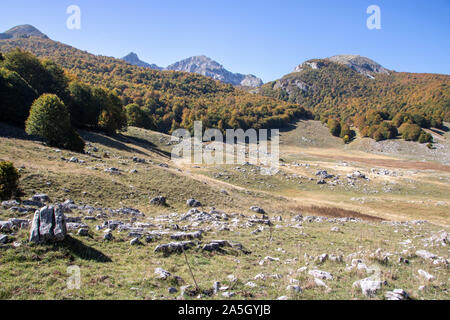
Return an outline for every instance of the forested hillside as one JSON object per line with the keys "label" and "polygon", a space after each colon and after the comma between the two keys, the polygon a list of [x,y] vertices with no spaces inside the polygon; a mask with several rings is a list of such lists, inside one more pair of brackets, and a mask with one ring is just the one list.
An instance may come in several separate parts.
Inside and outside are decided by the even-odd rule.
{"label": "forested hillside", "polygon": [[158,71],[137,67],[115,58],[93,55],[64,44],[47,39],[31,37],[24,39],[13,39],[0,41],[0,51],[6,53],[17,47],[30,52],[42,58],[49,58],[68,71],[68,78],[73,83],[83,82],[87,84],[106,88],[115,91],[126,108],[128,119],[128,124],[156,130],[167,133],[178,127],[192,128],[194,120],[202,120],[205,126],[217,127],[222,129],[231,128],[277,128],[285,126],[292,120],[309,115],[304,108],[298,105],[273,98],[254,95],[200,75],[173,71]]}
{"label": "forested hillside", "polygon": [[[331,118],[341,122],[340,127],[347,123],[356,125],[362,129],[368,125],[374,128],[365,131],[369,136],[376,138],[373,134],[383,121],[401,117],[408,118],[406,122],[424,127],[441,127],[443,120],[450,121],[450,76],[435,74],[422,74],[389,72],[389,74],[378,74],[374,77],[362,74],[344,65],[324,59],[322,60],[311,60],[305,63],[293,73],[286,75],[282,79],[265,84],[257,92],[261,94],[293,103],[297,103],[313,110],[317,119],[325,121]],[[384,138],[389,138],[396,135],[386,133]],[[376,119],[368,120],[376,113]],[[359,117],[359,122],[354,119],[355,115]],[[400,126],[406,121],[397,122]],[[379,140],[384,136],[378,135]]]}

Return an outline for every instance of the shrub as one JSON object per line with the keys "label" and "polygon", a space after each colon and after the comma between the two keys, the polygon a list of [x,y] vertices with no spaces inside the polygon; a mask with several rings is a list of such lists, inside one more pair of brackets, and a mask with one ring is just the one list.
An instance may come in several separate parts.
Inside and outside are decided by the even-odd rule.
{"label": "shrub", "polygon": [[84,142],[78,134],[71,128],[70,114],[67,108],[61,100],[56,95],[50,94],[44,94],[35,101],[32,106],[30,111],[30,115],[26,122],[26,131],[28,134],[37,136],[43,139],[51,146],[68,149],[78,152],[82,152],[84,149]]}
{"label": "shrub", "polygon": [[341,127],[340,122],[334,119],[329,119],[328,122],[328,127],[330,131],[331,134],[336,137],[340,137],[341,129]]}
{"label": "shrub", "polygon": [[407,141],[417,141],[422,132],[423,132],[421,128],[417,124],[403,123],[399,129],[399,131],[402,135],[402,138]]}
{"label": "shrub", "polygon": [[418,139],[418,142],[421,143],[431,143],[433,142],[433,138],[431,134],[427,133],[422,130],[422,131]]}
{"label": "shrub", "polygon": [[0,164],[0,200],[6,200],[10,199],[18,194],[18,186],[19,174],[17,170],[13,165],[13,163],[9,162],[2,161]]}

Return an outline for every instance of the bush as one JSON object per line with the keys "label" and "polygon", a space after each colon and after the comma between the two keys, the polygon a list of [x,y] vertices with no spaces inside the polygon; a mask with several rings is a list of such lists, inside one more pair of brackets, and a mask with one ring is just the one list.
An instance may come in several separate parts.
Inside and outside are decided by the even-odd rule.
{"label": "bush", "polygon": [[6,200],[10,199],[18,194],[18,186],[19,174],[17,170],[11,162],[6,162],[2,161],[0,164],[0,200]]}
{"label": "bush", "polygon": [[327,124],[331,134],[336,137],[340,137],[341,131],[341,127],[340,122],[334,119],[329,119]]}
{"label": "bush", "polygon": [[37,136],[45,140],[50,146],[72,150],[78,152],[82,152],[84,149],[84,142],[78,134],[71,128],[70,114],[67,108],[61,100],[56,95],[50,94],[44,94],[35,101],[32,106],[30,111],[30,115],[26,122],[26,131],[28,134]]}
{"label": "bush", "polygon": [[418,142],[421,143],[431,143],[433,142],[433,138],[432,135],[423,131],[422,131],[418,139]]}
{"label": "bush", "polygon": [[407,141],[417,141],[422,132],[423,132],[421,128],[417,124],[403,123],[399,129],[399,131],[402,135],[402,138]]}

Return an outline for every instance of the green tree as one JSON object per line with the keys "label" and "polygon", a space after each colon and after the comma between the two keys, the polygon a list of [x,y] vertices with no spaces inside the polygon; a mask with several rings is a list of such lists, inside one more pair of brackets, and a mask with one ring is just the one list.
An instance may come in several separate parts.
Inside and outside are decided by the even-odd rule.
{"label": "green tree", "polygon": [[31,108],[29,117],[26,122],[26,131],[28,134],[37,136],[43,139],[48,145],[61,148],[69,149],[78,152],[83,152],[85,144],[79,135],[75,132],[71,126],[70,114],[68,109],[60,99],[56,95],[50,94],[44,94],[35,101]]}
{"label": "green tree", "polygon": [[115,92],[112,92],[105,89],[97,88],[94,91],[94,99],[99,103],[101,110],[98,120],[98,127],[104,131],[109,134],[113,134],[125,128],[127,124],[127,118],[120,99]]}
{"label": "green tree", "polygon": [[27,118],[29,114],[30,106],[37,97],[37,93],[20,75],[13,71],[7,70],[6,68],[0,67],[0,121],[19,126],[24,127]]}
{"label": "green tree", "polygon": [[44,60],[42,61],[32,54],[21,50],[17,48],[6,54],[5,59],[2,64],[6,69],[16,72],[33,88],[41,95],[45,93],[52,93],[57,95],[65,101],[68,97],[68,81],[62,68],[55,63],[49,60]]}

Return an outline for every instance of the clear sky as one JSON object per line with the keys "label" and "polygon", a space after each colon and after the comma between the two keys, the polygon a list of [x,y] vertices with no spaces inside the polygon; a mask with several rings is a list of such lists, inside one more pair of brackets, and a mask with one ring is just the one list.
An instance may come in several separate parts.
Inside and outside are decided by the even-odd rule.
{"label": "clear sky", "polygon": [[[400,71],[441,73],[450,74],[450,0],[415,1],[411,0],[269,0],[127,0],[2,0],[0,14],[0,32],[20,24],[32,24],[53,39],[96,54],[121,57],[133,51],[144,61],[165,67],[177,61],[191,56],[204,54],[224,65],[229,71],[254,74],[262,78],[265,82],[274,80],[291,71],[299,64],[308,59],[329,57],[338,54],[359,54],[373,59],[389,69]],[[81,30],[70,30],[66,28],[67,7],[73,4],[81,8]],[[381,10],[381,30],[369,30],[365,24],[369,15],[365,12],[369,5],[378,5]]]}

